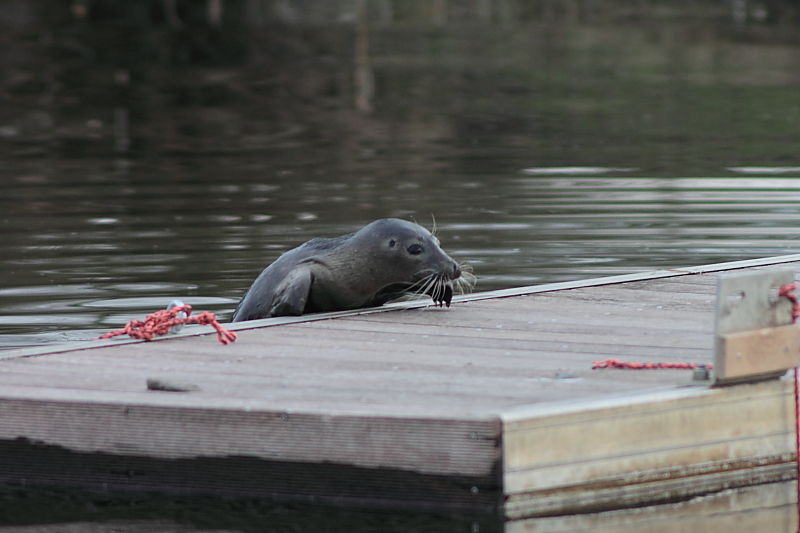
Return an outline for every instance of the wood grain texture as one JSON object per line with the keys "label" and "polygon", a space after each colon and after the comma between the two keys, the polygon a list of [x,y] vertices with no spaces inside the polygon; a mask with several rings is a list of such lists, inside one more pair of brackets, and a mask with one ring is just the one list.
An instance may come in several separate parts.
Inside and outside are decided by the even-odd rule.
{"label": "wood grain texture", "polygon": [[791,482],[783,482],[744,489],[728,490],[683,502],[605,513],[589,513],[577,515],[514,520],[505,525],[505,533],[643,533],[673,533],[678,532],[689,533],[766,532],[791,532],[797,530],[797,510],[795,485]]}
{"label": "wood grain texture", "polygon": [[686,497],[707,492],[714,483],[729,487],[737,483],[746,484],[761,475],[771,482],[793,476],[794,444],[794,399],[791,381],[774,381],[717,389],[691,388],[590,405],[548,410],[531,408],[504,416],[504,488],[508,497],[507,512],[511,515],[562,514],[600,504],[612,496],[619,507],[634,507],[653,500],[659,493],[675,495],[682,491]]}
{"label": "wood grain texture", "polygon": [[720,334],[717,340],[719,344],[715,361],[716,380],[728,380],[742,378],[746,376],[768,374],[789,369],[798,366],[798,355],[800,351],[800,329],[795,324],[734,333]]}
{"label": "wood grain texture", "polygon": [[[689,465],[698,468],[696,478],[747,460],[781,471],[791,444],[787,424],[793,414],[784,385],[777,381],[757,389],[710,391],[702,385],[684,389],[692,374],[684,370],[640,371],[592,370],[592,362],[605,359],[710,363],[713,357],[713,315],[717,273],[698,268],[681,271],[660,271],[653,275],[619,277],[618,282],[560,284],[562,290],[514,291],[457,299],[451,308],[394,306],[393,310],[238,324],[239,341],[224,347],[211,335],[189,335],[207,329],[186,327],[180,336],[155,342],[85,343],[73,350],[25,351],[0,358],[0,440],[8,442],[22,438],[82,454],[106,454],[165,460],[247,457],[255,460],[310,465],[336,464],[361,469],[468,478],[499,486],[518,509],[566,508],[569,491],[585,491],[585,503],[605,498],[601,490],[618,490],[638,472],[655,477]],[[190,393],[147,390],[148,379],[197,386]],[[392,487],[383,496],[401,499],[402,487]],[[564,488],[560,504],[543,501]],[[765,268],[769,262],[759,260],[747,268]]]}

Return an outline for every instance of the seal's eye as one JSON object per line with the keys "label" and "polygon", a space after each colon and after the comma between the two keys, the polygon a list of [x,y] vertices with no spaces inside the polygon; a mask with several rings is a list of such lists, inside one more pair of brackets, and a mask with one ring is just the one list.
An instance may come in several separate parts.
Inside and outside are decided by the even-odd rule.
{"label": "seal's eye", "polygon": [[411,244],[407,249],[408,252],[413,255],[418,255],[422,253],[424,249],[421,245],[417,244]]}
{"label": "seal's eye", "polygon": [[395,246],[396,242],[394,239],[391,239],[388,244],[390,248],[393,248]]}

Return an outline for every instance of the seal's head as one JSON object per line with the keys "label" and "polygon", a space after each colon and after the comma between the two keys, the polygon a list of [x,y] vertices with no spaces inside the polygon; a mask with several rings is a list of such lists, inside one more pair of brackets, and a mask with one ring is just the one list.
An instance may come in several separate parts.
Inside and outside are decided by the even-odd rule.
{"label": "seal's head", "polygon": [[370,273],[376,283],[383,285],[376,292],[376,299],[384,302],[399,296],[428,294],[438,305],[450,305],[454,290],[465,292],[470,289],[474,283],[474,277],[468,272],[463,271],[461,266],[442,250],[438,238],[421,225],[399,219],[380,219],[366,226],[353,235],[353,241],[363,250],[370,246],[374,249],[373,257],[380,259],[373,262]]}

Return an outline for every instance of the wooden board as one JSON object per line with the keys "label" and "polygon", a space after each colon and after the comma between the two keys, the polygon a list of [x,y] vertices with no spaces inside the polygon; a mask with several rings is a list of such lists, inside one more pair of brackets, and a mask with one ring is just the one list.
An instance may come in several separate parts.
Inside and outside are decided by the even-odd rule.
{"label": "wooden board", "polygon": [[[406,303],[379,310],[265,320],[236,325],[240,340],[225,347],[205,328],[189,327],[173,338],[151,342],[106,341],[52,349],[9,352],[0,359],[0,444],[27,442],[31,449],[12,452],[0,465],[0,480],[26,476],[14,454],[45,454],[35,446],[53,447],[69,459],[47,462],[55,470],[28,474],[42,482],[80,477],[86,484],[165,489],[173,472],[177,486],[213,488],[213,483],[198,480],[190,464],[205,468],[203,461],[247,460],[225,492],[244,486],[250,492],[402,505],[414,502],[503,507],[509,516],[521,517],[660,502],[658,494],[712,490],[785,477],[793,457],[793,407],[787,382],[771,382],[723,391],[709,390],[704,382],[690,384],[690,370],[639,371],[592,370],[592,362],[610,358],[634,361],[710,363],[713,355],[713,325],[716,272],[711,266],[686,269],[460,297],[449,310]],[[193,385],[199,390],[180,393],[147,390],[148,378]],[[122,480],[116,458],[131,458],[148,476]],[[315,470],[335,467],[334,483],[317,488]],[[254,484],[246,479],[248,471],[286,473]],[[717,270],[767,267],[769,260],[718,266]],[[772,261],[798,267],[798,255]],[[76,469],[58,476],[59,464],[70,464]]]}
{"label": "wooden board", "polygon": [[796,489],[794,481],[754,486],[742,489],[730,489],[693,498],[688,501],[633,509],[626,511],[615,511],[546,518],[525,519],[510,521],[505,526],[505,533],[692,533],[795,532],[798,526],[797,516]]}
{"label": "wooden board", "polygon": [[678,390],[630,399],[597,403],[565,409],[528,408],[504,415],[503,439],[504,489],[507,496],[506,513],[511,517],[569,514],[604,508],[611,500],[620,508],[684,499],[716,490],[752,484],[754,479],[766,482],[788,479],[794,475],[794,400],[792,382],[776,381],[720,389]]}
{"label": "wooden board", "polygon": [[768,376],[776,373],[783,374],[788,368],[798,367],[798,355],[800,344],[800,329],[795,324],[719,335],[717,339],[718,344],[715,370],[718,375],[729,381],[746,378],[757,378],[764,375]]}

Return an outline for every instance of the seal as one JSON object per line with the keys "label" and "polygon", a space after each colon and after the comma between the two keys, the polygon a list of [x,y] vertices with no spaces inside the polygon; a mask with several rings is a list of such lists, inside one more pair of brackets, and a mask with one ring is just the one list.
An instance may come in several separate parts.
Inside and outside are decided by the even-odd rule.
{"label": "seal", "polygon": [[231,321],[236,322],[272,317],[298,315],[379,306],[391,300],[410,295],[429,295],[438,306],[450,305],[454,289],[463,292],[474,284],[474,277],[441,249],[438,239],[422,226],[400,219],[379,219],[351,234],[334,238],[316,238],[283,254],[257,277],[237,306]]}

